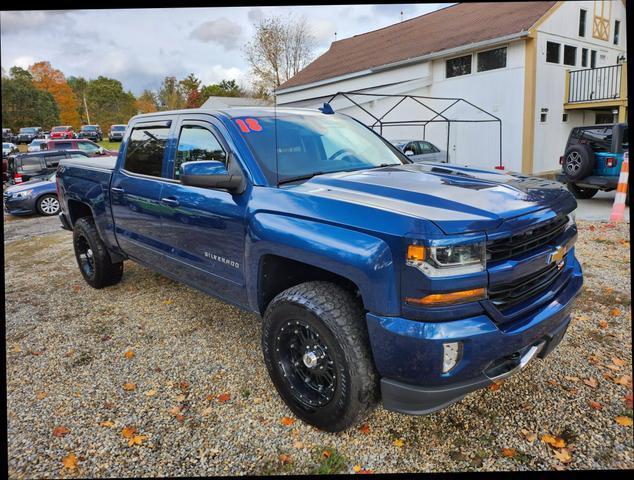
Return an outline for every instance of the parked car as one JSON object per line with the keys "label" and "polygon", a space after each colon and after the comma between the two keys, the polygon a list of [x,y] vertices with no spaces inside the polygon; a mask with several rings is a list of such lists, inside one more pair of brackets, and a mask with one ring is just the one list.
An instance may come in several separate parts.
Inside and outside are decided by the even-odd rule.
{"label": "parked car", "polygon": [[111,142],[118,141],[122,141],[127,125],[119,124],[115,125],[111,125],[110,130],[108,134],[108,137]]}
{"label": "parked car", "polygon": [[84,152],[89,156],[105,156],[118,155],[117,151],[108,150],[90,140],[84,139],[73,139],[69,140],[47,140],[44,147],[48,150],[79,150]]}
{"label": "parked car", "polygon": [[2,140],[3,142],[16,143],[17,141],[17,136],[13,134],[12,130],[9,128],[3,128],[2,131]]}
{"label": "parked car", "polygon": [[30,180],[46,178],[56,170],[61,159],[78,157],[87,158],[87,156],[84,152],[77,150],[69,150],[65,151],[45,151],[13,155],[8,157],[7,172],[8,170],[9,183],[18,184],[26,182]]}
{"label": "parked car", "polygon": [[561,340],[569,324],[572,305],[582,286],[582,270],[573,252],[577,233],[573,213],[577,202],[561,183],[521,175],[427,163],[414,163],[372,131],[346,115],[302,109],[240,108],[219,111],[201,109],[140,115],[131,118],[118,158],[61,160],[57,178],[63,228],[72,230],[75,254],[81,274],[91,287],[103,288],[121,281],[125,259],[134,260],[165,275],[263,316],[261,338],[264,361],[278,393],[297,417],[326,431],[341,431],[362,420],[382,398],[384,408],[410,414],[427,414],[450,405],[471,392],[516,373],[534,358],[547,356]]}
{"label": "parked car", "polygon": [[56,126],[51,129],[50,139],[72,139],[77,137],[74,131],[72,126]]}
{"label": "parked car", "polygon": [[43,178],[30,180],[19,184],[8,187],[3,194],[5,212],[14,215],[26,215],[37,213],[46,216],[58,215],[60,209],[56,187],[56,173],[53,173]]}
{"label": "parked car", "polygon": [[448,163],[446,151],[441,150],[431,143],[432,142],[421,140],[392,140],[390,142],[410,158],[413,162],[423,162],[421,161],[433,162]]}
{"label": "parked car", "polygon": [[11,154],[19,151],[18,147],[14,144],[9,142],[3,142],[2,147],[2,156],[3,158],[7,157]]}
{"label": "parked car", "polygon": [[85,125],[82,126],[78,135],[78,138],[83,138],[92,140],[96,142],[103,140],[103,133],[99,125]]}
{"label": "parked car", "polygon": [[[565,183],[576,198],[583,199],[591,198],[599,191],[611,191],[617,188],[624,152],[629,150],[628,131],[628,123],[623,123],[608,125],[599,125],[576,127],[571,130],[565,149],[565,154],[559,159],[563,170],[556,178]],[[625,201],[629,204],[629,195]]]}
{"label": "parked car", "polygon": [[27,152],[31,152],[40,151],[45,148],[46,140],[44,139],[34,139],[27,147]]}
{"label": "parked car", "polygon": [[38,127],[24,127],[19,130],[16,140],[15,144],[27,144],[37,138],[43,138],[42,128]]}

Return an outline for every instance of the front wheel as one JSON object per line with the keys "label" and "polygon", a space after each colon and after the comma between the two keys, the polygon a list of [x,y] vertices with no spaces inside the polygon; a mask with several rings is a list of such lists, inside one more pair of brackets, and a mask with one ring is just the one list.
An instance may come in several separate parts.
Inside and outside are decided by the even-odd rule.
{"label": "front wheel", "polygon": [[580,187],[573,183],[567,181],[567,187],[570,192],[578,199],[589,199],[595,196],[598,191],[598,189]]}
{"label": "front wheel", "polygon": [[37,200],[37,209],[40,214],[45,216],[49,216],[56,215],[60,209],[60,205],[57,196],[52,194],[46,194]]}
{"label": "front wheel", "polygon": [[77,262],[83,277],[88,284],[97,289],[116,284],[121,280],[123,271],[123,262],[112,262],[110,255],[106,247],[96,229],[93,219],[89,217],[83,217],[76,221],[73,231],[73,243]]}
{"label": "front wheel", "polygon": [[263,319],[262,346],[265,361],[270,377],[283,400],[298,418],[322,430],[333,432],[341,431],[357,423],[370,413],[378,403],[379,393],[378,375],[373,363],[362,307],[351,293],[331,282],[308,282],[289,288],[275,297],[267,308]]}

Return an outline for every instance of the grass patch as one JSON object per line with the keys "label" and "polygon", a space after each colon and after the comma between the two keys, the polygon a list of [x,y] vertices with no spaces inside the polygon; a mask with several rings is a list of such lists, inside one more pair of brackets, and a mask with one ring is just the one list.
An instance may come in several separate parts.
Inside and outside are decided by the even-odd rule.
{"label": "grass patch", "polygon": [[347,463],[347,459],[340,454],[334,447],[323,447],[319,449],[319,457],[318,461],[319,463],[312,473],[315,474],[333,474],[340,473],[346,470]]}
{"label": "grass patch", "polygon": [[107,139],[96,143],[108,150],[111,150],[118,151],[120,147],[122,142],[111,142]]}

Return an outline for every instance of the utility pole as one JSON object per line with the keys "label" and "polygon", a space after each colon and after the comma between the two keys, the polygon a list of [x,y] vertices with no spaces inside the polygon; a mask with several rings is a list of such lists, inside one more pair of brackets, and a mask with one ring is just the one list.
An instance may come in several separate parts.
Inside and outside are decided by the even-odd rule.
{"label": "utility pole", "polygon": [[87,118],[89,126],[91,124],[89,114],[86,99],[84,94],[83,99],[83,101]]}

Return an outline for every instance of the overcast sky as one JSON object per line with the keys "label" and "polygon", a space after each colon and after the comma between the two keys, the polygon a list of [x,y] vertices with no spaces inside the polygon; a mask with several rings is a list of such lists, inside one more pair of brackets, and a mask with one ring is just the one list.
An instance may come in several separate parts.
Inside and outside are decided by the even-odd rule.
{"label": "overcast sky", "polygon": [[234,79],[244,86],[249,86],[249,69],[243,58],[242,47],[251,37],[255,19],[275,14],[305,16],[318,43],[318,55],[327,50],[337,34],[338,40],[399,22],[401,10],[405,20],[443,7],[449,4],[389,4],[385,5],[359,5],[276,7],[220,7],[198,8],[0,12],[1,63],[6,73],[14,64],[25,68],[36,61],[47,60],[67,75],[95,78],[100,75],[116,78],[123,83],[124,88],[138,95],[144,88],[157,89],[165,75],[173,75],[180,79],[193,71],[205,84],[214,83],[224,79]]}

